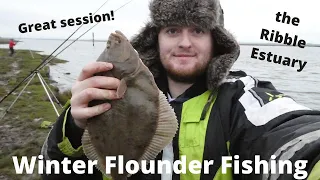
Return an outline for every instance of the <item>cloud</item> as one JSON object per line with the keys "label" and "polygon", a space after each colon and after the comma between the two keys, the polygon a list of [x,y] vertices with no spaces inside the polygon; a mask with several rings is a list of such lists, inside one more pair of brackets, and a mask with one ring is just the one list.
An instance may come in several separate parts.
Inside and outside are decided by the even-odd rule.
{"label": "cloud", "polygon": [[[320,36],[317,31],[320,29],[320,20],[314,17],[319,17],[320,13],[318,10],[319,4],[319,0],[306,0],[302,2],[301,0],[284,0],[280,1],[274,0],[265,1],[249,0],[244,1],[222,0],[221,2],[225,15],[225,27],[234,34],[237,39],[241,41],[254,42],[266,42],[259,39],[262,28],[278,31],[284,34],[287,33],[292,34],[292,36],[296,35],[310,43],[320,43]],[[2,4],[0,8],[0,28],[1,26],[0,36],[30,38],[66,38],[78,28],[77,26],[52,29],[44,31],[34,31],[30,33],[21,34],[18,29],[19,24],[24,23],[31,24],[47,22],[53,20],[58,22],[63,19],[73,18],[86,16],[90,13],[94,13],[106,0],[85,1],[71,0],[66,1],[62,0],[49,1],[33,0],[11,0],[10,3]],[[134,0],[114,13],[115,20],[100,23],[84,36],[85,39],[91,38],[93,31],[96,38],[106,39],[108,34],[112,31],[119,29],[130,36],[138,32],[147,20],[149,15],[148,6],[150,0]],[[276,22],[275,20],[277,12],[286,12],[293,17],[298,17],[300,21],[299,26]],[[106,4],[96,14],[110,13],[110,10],[115,10],[130,0],[108,0]],[[77,34],[76,38],[95,24],[87,24],[82,27]]]}
{"label": "cloud", "polygon": [[[300,36],[306,40],[307,42],[320,43],[320,35],[316,33],[320,28],[320,20],[317,18],[320,14],[318,8],[320,5],[319,1],[315,0],[307,0],[303,1],[293,0],[284,0],[280,1],[276,0],[261,1],[253,0],[240,1],[228,0],[222,0],[221,3],[225,13],[225,23],[227,28],[234,33],[239,40],[244,41],[249,41],[266,42],[259,40],[262,28],[278,31],[284,34],[287,33]],[[291,18],[295,17],[299,18],[300,22],[298,26],[293,26],[292,24],[288,24],[276,21],[276,12],[286,12]]]}

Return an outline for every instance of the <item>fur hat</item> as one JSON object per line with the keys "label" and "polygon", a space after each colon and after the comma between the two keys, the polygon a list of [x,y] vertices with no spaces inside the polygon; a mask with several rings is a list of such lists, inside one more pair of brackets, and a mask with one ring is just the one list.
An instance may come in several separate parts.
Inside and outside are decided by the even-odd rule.
{"label": "fur hat", "polygon": [[224,28],[224,15],[219,0],[151,0],[149,7],[151,14],[151,20],[141,29],[139,33],[132,38],[131,42],[133,46],[138,52],[143,62],[150,70],[153,74],[155,78],[159,78],[162,67],[159,57],[158,46],[158,33],[162,27],[165,27],[169,25],[193,25],[210,30],[214,41],[214,50],[215,54],[209,63],[206,73],[207,88],[212,90],[218,87],[224,80],[227,76],[232,66],[240,54],[240,49],[238,44],[231,34]]}

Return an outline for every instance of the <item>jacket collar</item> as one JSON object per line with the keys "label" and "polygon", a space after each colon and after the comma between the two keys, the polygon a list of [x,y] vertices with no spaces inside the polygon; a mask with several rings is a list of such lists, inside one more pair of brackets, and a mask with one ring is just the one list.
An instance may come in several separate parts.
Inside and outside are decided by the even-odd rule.
{"label": "jacket collar", "polygon": [[168,99],[171,99],[171,101],[182,103],[192,98],[200,95],[206,91],[208,90],[206,86],[206,79],[205,75],[200,76],[197,81],[183,93],[176,98],[172,99],[168,97],[170,96],[171,97],[170,91],[169,91],[167,78],[164,76],[156,81],[158,86],[160,90],[162,90],[165,95],[166,95]]}

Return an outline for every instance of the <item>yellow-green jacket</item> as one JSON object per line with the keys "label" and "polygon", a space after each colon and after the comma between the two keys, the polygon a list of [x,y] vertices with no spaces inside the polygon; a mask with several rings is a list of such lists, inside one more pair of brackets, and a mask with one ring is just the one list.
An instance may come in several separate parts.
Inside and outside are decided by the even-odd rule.
{"label": "yellow-green jacket", "polygon": [[[305,180],[319,180],[320,176],[320,112],[311,110],[298,104],[291,98],[276,90],[270,82],[260,81],[250,76],[245,75],[238,78],[230,79],[214,91],[207,90],[204,82],[200,81],[195,84],[180,96],[170,102],[179,120],[179,131],[172,143],[174,160],[180,159],[185,154],[187,164],[194,159],[201,162],[213,160],[213,164],[206,169],[203,162],[199,174],[192,174],[187,168],[185,174],[172,174],[172,180],[235,180],[242,179],[251,180],[277,179],[277,175],[270,172],[266,174],[254,174],[258,169],[251,163],[252,173],[247,174],[248,166],[243,166],[243,160],[254,160],[256,155],[268,162],[272,160],[270,155],[275,155],[275,160],[282,159],[287,159],[293,162],[292,173],[280,174],[279,179],[292,180],[306,172]],[[59,117],[42,148],[42,153],[47,160],[57,160],[61,161],[66,157],[73,162],[79,160],[88,161],[83,153],[80,140],[83,131],[75,126],[70,111],[71,106],[67,105],[63,114]],[[43,179],[56,179],[77,180],[82,179],[99,180],[106,179],[96,168],[93,173],[87,173],[78,175],[74,171],[70,174],[63,173],[61,166],[60,175],[46,174]],[[233,157],[238,154],[240,159],[238,174],[235,166],[226,169],[226,173],[222,173],[222,157],[227,156]],[[161,179],[161,174],[144,174],[140,171],[128,179],[133,180]],[[307,165],[298,171],[294,163],[298,159],[308,160]],[[156,160],[162,160],[165,153],[160,152]],[[161,89],[167,94],[166,88]]]}

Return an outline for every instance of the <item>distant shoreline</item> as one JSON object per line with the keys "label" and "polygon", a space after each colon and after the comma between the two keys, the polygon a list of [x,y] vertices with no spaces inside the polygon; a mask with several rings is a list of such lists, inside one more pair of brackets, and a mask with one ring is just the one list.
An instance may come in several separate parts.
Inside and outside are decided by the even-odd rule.
{"label": "distant shoreline", "polygon": [[[287,46],[291,47],[288,45],[282,44],[277,43],[279,44],[275,43],[274,44],[272,43],[263,43],[265,44],[259,43],[239,43],[240,45],[247,46]],[[305,47],[320,47],[320,44],[306,44]],[[292,47],[294,46],[290,46]]]}
{"label": "distant shoreline", "polygon": [[[239,42],[239,45],[246,46],[288,46],[288,45],[276,43],[262,43],[246,42]],[[35,40],[57,40],[61,41],[66,39],[50,38],[21,38],[20,40],[26,39]],[[320,47],[320,44],[308,43],[307,42],[306,47]],[[92,39],[79,39],[76,41],[91,42],[92,42]],[[94,42],[105,42],[108,40],[106,39],[95,39]],[[76,39],[70,39],[67,41],[73,41]]]}

